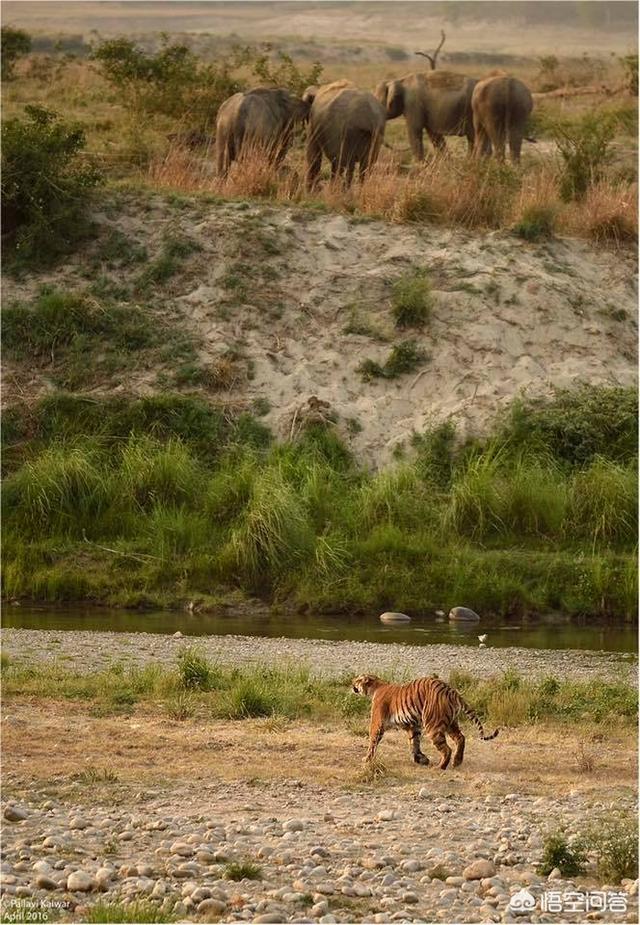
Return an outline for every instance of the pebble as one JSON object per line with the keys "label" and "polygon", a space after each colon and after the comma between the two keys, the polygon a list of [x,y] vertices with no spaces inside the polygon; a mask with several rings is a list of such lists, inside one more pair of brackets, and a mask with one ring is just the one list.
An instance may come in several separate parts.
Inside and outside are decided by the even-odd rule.
{"label": "pebble", "polygon": [[463,878],[466,880],[480,880],[494,876],[496,872],[495,866],[493,862],[486,859],[478,859],[472,863],[463,870]]}
{"label": "pebble", "polygon": [[28,810],[24,807],[14,804],[10,804],[5,807],[3,815],[6,820],[12,822],[20,822],[25,820],[28,818],[29,814]]}
{"label": "pebble", "polygon": [[59,885],[57,881],[43,873],[40,873],[36,878],[36,886],[41,889],[49,890],[49,891],[58,889]]}
{"label": "pebble", "polygon": [[92,876],[84,871],[80,870],[71,873],[67,879],[66,887],[70,892],[79,891],[85,892],[93,890],[97,884]]}
{"label": "pebble", "polygon": [[303,831],[305,827],[303,821],[298,819],[289,819],[283,823],[283,832],[299,832]]}

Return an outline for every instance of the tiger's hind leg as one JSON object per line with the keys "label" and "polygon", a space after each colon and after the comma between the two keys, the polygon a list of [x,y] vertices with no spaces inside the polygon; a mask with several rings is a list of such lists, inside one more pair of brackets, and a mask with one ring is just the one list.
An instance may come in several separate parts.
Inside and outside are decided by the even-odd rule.
{"label": "tiger's hind leg", "polygon": [[454,721],[449,727],[447,731],[455,743],[455,749],[453,754],[452,767],[457,767],[461,765],[464,756],[465,742],[465,737],[461,731],[458,723]]}
{"label": "tiger's hind leg", "polygon": [[448,767],[452,752],[447,742],[445,735],[444,727],[440,726],[438,728],[428,733],[434,746],[442,756],[441,761],[438,767],[442,770],[446,769]]}
{"label": "tiger's hind leg", "polygon": [[408,730],[409,739],[414,762],[426,766],[430,764],[428,757],[422,753],[420,745],[421,741],[421,730],[415,727]]}

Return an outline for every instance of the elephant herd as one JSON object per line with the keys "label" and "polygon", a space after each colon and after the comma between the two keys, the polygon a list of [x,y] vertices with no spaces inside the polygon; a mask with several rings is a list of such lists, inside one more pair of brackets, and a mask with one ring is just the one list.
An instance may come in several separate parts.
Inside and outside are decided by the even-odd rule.
{"label": "elephant herd", "polygon": [[386,121],[404,115],[413,156],[420,161],[424,159],[423,135],[425,131],[437,152],[446,150],[445,136],[454,135],[467,137],[469,153],[479,157],[494,154],[497,160],[503,161],[507,142],[512,161],[518,163],[527,121],[533,107],[532,95],[526,85],[519,79],[500,74],[478,80],[448,71],[433,70],[379,83],[374,93],[360,89],[345,79],[319,87],[308,87],[300,99],[285,89],[260,88],[238,93],[226,100],[219,109],[216,125],[217,168],[219,176],[226,176],[233,161],[255,149],[265,152],[277,166],[282,162],[292,142],[296,124],[307,123],[306,154],[306,183],[311,189],[317,181],[324,156],[330,161],[332,178],[343,175],[350,184],[357,167],[361,180],[376,162],[384,137]]}

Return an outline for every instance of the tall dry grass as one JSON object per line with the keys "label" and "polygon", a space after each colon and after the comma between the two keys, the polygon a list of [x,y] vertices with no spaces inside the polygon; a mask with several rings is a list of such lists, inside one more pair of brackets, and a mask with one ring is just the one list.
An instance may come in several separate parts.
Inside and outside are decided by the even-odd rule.
{"label": "tall dry grass", "polygon": [[346,188],[342,182],[325,180],[312,193],[305,188],[304,169],[298,150],[291,153],[284,166],[277,168],[257,150],[232,165],[228,175],[223,178],[216,175],[212,149],[194,152],[175,144],[161,157],[151,162],[148,178],[155,187],[190,193],[207,192],[225,198],[256,198],[285,203],[304,204],[331,211],[368,216],[398,223],[437,224],[475,230],[508,230],[528,221],[531,215],[545,213],[551,232],[588,238],[599,244],[628,245],[637,240],[638,218],[637,184],[604,178],[593,185],[581,201],[564,203],[559,195],[560,167],[554,160],[539,161],[516,168],[489,160],[480,163],[466,158],[434,156],[421,165],[401,165],[395,152],[384,151],[375,167],[364,180]]}

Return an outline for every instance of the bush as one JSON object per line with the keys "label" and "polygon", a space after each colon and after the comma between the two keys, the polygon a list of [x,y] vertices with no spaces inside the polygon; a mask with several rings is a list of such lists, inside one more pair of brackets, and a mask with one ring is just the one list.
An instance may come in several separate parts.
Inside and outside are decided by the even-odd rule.
{"label": "bush", "polygon": [[12,79],[14,76],[15,65],[18,59],[31,51],[31,38],[29,34],[23,30],[17,29],[10,27],[2,27],[0,32],[1,42],[0,60],[1,64],[1,78],[3,81]]}
{"label": "bush", "polygon": [[532,242],[543,240],[553,236],[556,219],[556,212],[552,207],[546,206],[537,206],[533,205],[525,209],[518,223],[514,226],[513,231],[517,236]]}
{"label": "bush", "polygon": [[394,379],[405,373],[413,371],[427,358],[425,352],[412,340],[407,340],[393,347],[383,365],[369,359],[364,360],[359,366],[358,371],[365,382],[370,381],[374,378]]}
{"label": "bush", "polygon": [[291,57],[286,53],[278,51],[276,57],[276,63],[269,57],[270,45],[264,45],[262,53],[257,56],[252,67],[254,75],[260,80],[261,84],[287,88],[292,93],[301,97],[307,87],[318,84],[323,70],[322,65],[317,61],[313,63],[307,72],[298,68]]}
{"label": "bush", "polygon": [[617,883],[624,878],[636,879],[638,875],[638,827],[635,819],[623,817],[603,820],[595,827],[589,831],[585,840],[588,850],[596,855],[598,874],[605,882]]}
{"label": "bush", "polygon": [[584,847],[580,842],[570,846],[563,834],[558,832],[547,837],[544,842],[543,856],[537,871],[544,876],[548,876],[554,868],[558,868],[563,877],[572,877],[580,874],[585,870],[586,855]]}
{"label": "bush", "polygon": [[639,65],[638,67],[639,55],[636,53],[619,58],[623,67],[625,75],[625,82],[628,90],[637,97],[638,93],[638,81]]}
{"label": "bush", "polygon": [[37,106],[25,106],[26,119],[11,118],[2,125],[2,220],[4,232],[12,234],[16,256],[25,261],[44,263],[70,250],[88,231],[87,211],[90,191],[102,180],[98,169],[82,160],[81,153],[85,146],[84,132],[77,126],[60,121],[55,113]]}
{"label": "bush", "polygon": [[514,401],[511,407],[508,418],[498,436],[512,447],[553,457],[571,467],[581,467],[590,463],[598,456],[624,464],[637,460],[638,430],[638,396],[634,388],[585,385],[572,389],[556,389],[553,397]]}
{"label": "bush", "polygon": [[221,57],[215,64],[203,64],[187,45],[171,42],[164,35],[159,52],[147,53],[131,40],[123,37],[107,40],[94,49],[92,57],[97,61],[104,77],[117,90],[124,106],[135,114],[156,113],[181,119],[193,127],[208,131],[214,123],[218,110],[224,99],[245,88],[245,82],[232,73],[246,60],[247,52],[239,52],[230,58]]}
{"label": "bush", "polygon": [[601,112],[599,113],[587,113],[575,122],[557,121],[550,126],[551,134],[557,145],[563,164],[563,168],[560,180],[560,196],[565,202],[582,199],[592,185],[601,179],[604,166],[610,161],[610,146],[615,136],[615,122],[611,116]]}
{"label": "bush", "polygon": [[422,271],[418,271],[404,277],[395,282],[393,287],[392,312],[397,327],[401,328],[414,327],[422,327],[429,319],[433,301],[430,283],[426,273]]}
{"label": "bush", "polygon": [[211,688],[212,676],[212,669],[202,651],[193,647],[189,647],[181,651],[178,657],[179,672],[182,685],[185,689],[192,690],[208,690]]}

